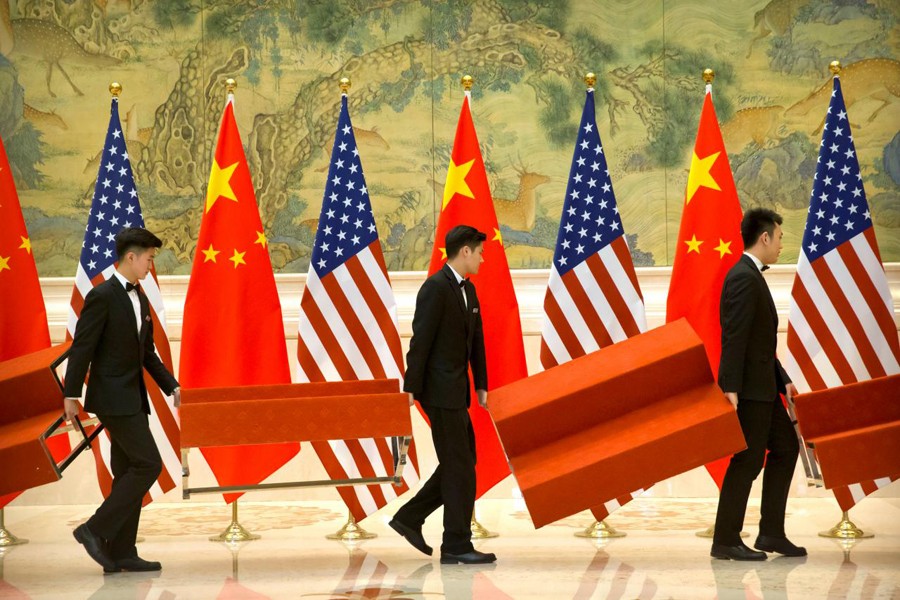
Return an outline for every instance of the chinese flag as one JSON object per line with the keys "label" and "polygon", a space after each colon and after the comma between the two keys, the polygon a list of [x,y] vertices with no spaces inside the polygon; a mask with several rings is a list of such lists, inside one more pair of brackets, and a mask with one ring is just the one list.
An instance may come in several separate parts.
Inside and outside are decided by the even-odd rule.
{"label": "chinese flag", "polygon": [[[703,341],[714,377],[718,372],[721,350],[721,329],[719,319],[719,302],[725,275],[739,259],[743,251],[740,229],[742,214],[732,174],[711,97],[711,86],[707,85],[698,131],[692,158],[667,302],[666,322],[670,322],[685,317]],[[708,465],[707,469],[720,489],[730,459],[726,457]]]}
{"label": "chinese flag", "polygon": [[[0,362],[50,347],[50,338],[46,312],[30,240],[22,213],[15,184],[2,141],[0,138],[0,300]],[[55,457],[65,456],[69,452],[68,438],[64,435],[50,437],[49,444]],[[0,496],[0,509],[17,497],[19,493]],[[63,407],[60,402],[60,414]]]}
{"label": "chinese flag", "polygon": [[[489,389],[495,389],[527,376],[527,372],[518,307],[476,133],[469,106],[469,92],[465,94],[450,161],[429,269],[429,276],[438,271],[446,260],[444,241],[447,231],[460,224],[470,225],[487,234],[487,240],[484,245],[484,261],[478,274],[472,277],[481,304]],[[509,474],[509,467],[490,415],[473,400],[469,410],[476,437],[477,459],[477,497],[481,496]]]}
{"label": "chinese flag", "polygon": [[[291,383],[280,303],[250,175],[233,111],[233,96],[229,95],[221,123],[205,201],[198,242],[185,301],[179,380],[187,388]],[[203,448],[202,452],[221,486],[258,484],[297,454],[300,443],[289,444]],[[236,499],[242,494],[225,494],[226,503]]]}

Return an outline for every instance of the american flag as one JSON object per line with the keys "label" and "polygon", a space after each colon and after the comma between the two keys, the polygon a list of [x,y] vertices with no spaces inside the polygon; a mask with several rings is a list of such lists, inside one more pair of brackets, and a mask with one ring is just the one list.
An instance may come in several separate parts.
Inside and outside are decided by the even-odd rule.
{"label": "american flag", "polygon": [[[122,228],[145,226],[119,116],[118,98],[112,98],[110,119],[78,266],[68,316],[67,337],[72,338],[87,294],[94,287],[112,276],[116,268],[115,236]],[[164,468],[144,502],[158,498],[175,487],[181,475],[180,434],[172,398],[164,395],[152,379],[145,372],[144,376],[151,402],[150,427],[162,457]],[[149,277],[141,282],[141,288],[148,299],[154,326],[154,338],[157,352],[171,372],[172,368],[171,354],[166,333],[165,313],[161,294],[154,269]],[[100,443],[94,449],[98,478],[104,495],[108,495],[112,482],[110,459],[110,442],[107,433],[103,432],[98,439]]]}
{"label": "american flag", "polygon": [[594,96],[593,89],[589,89],[587,95],[571,169],[547,292],[545,296],[541,346],[541,361],[545,369],[581,356],[647,330],[643,300],[624,233],[595,119]]}
{"label": "american flag", "polygon": [[[373,379],[402,379],[404,371],[395,301],[386,268],[347,106],[347,98],[343,95],[328,176],[305,289],[302,294],[298,339],[299,380],[303,382]],[[313,444],[329,475],[334,478],[386,476],[394,472],[390,438],[370,439],[360,440],[333,440]],[[389,484],[338,488],[353,517],[360,521],[418,482],[417,466],[411,446],[411,463],[403,471],[403,485],[397,488]]]}
{"label": "american flag", "polygon": [[[900,372],[900,345],[893,317],[892,300],[880,256],[839,81],[837,75],[824,127],[805,230],[790,302],[785,367],[800,392],[824,389]],[[890,482],[891,477],[833,490],[842,510],[848,510],[865,496]]]}
{"label": "american flag", "polygon": [[[626,240],[596,122],[593,88],[588,88],[568,183],[548,287],[545,297],[540,356],[543,367],[547,369],[646,331],[645,307]],[[608,514],[628,500],[623,497],[621,503],[615,499],[595,509],[595,516]],[[632,492],[631,497],[638,497],[644,490]]]}

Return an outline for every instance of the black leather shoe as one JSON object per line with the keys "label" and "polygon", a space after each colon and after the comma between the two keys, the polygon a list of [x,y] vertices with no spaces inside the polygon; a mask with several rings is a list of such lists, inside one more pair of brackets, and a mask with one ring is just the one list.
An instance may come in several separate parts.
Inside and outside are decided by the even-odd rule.
{"label": "black leather shoe", "polygon": [[104,573],[131,572],[152,572],[161,570],[161,563],[156,561],[148,561],[136,556],[137,557],[125,558],[115,560],[115,568],[110,570],[104,569]]}
{"label": "black leather shoe", "polygon": [[472,551],[460,554],[441,553],[440,564],[486,564],[496,562],[496,555],[492,553],[483,553],[473,549]]}
{"label": "black leather shoe", "polygon": [[73,535],[78,542],[83,545],[86,551],[93,560],[99,564],[106,570],[115,568],[115,562],[109,555],[102,539],[94,534],[88,527],[85,522],[73,531]]}
{"label": "black leather shoe", "polygon": [[737,545],[733,546],[729,546],[713,543],[711,549],[710,556],[717,559],[743,561],[760,561],[768,559],[766,553],[755,551],[741,542]]}
{"label": "black leather shoe", "polygon": [[433,549],[426,543],[421,531],[410,527],[395,519],[393,519],[389,522],[389,526],[408,541],[412,546],[421,552],[429,556],[433,555]]}
{"label": "black leather shoe", "polygon": [[755,542],[754,547],[760,550],[768,552],[775,552],[790,557],[798,557],[807,556],[807,552],[805,548],[796,546],[785,537],[776,537],[759,535]]}

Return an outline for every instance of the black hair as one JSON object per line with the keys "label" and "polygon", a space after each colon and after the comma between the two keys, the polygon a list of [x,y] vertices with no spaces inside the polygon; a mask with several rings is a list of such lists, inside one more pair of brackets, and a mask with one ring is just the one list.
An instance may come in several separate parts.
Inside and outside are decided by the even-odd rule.
{"label": "black hair", "polygon": [[767,232],[770,236],[774,236],[774,232],[776,225],[781,225],[783,222],[782,216],[770,209],[764,208],[754,208],[747,211],[744,215],[741,222],[741,235],[745,249],[749,249],[756,244],[763,232]]}
{"label": "black hair", "polygon": [[131,227],[121,229],[115,236],[116,251],[117,255],[120,260],[130,251],[140,252],[152,248],[161,248],[162,242],[156,235],[143,228]]}
{"label": "black hair", "polygon": [[448,260],[454,258],[460,251],[464,247],[468,247],[474,251],[478,245],[483,243],[486,239],[486,234],[468,225],[459,225],[449,230],[445,237],[445,248]]}

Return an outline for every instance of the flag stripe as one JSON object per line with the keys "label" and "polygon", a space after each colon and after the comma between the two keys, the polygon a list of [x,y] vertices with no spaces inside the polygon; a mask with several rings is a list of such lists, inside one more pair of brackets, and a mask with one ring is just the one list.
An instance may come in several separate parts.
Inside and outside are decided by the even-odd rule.
{"label": "flag stripe", "polygon": [[621,341],[640,332],[632,314],[623,296],[623,286],[630,286],[630,281],[624,277],[620,277],[619,281],[614,280],[610,267],[614,266],[617,262],[613,251],[607,247],[585,261],[593,276],[592,281],[599,285],[602,297],[606,302],[602,307],[604,323],[613,341]]}
{"label": "flag stripe", "polygon": [[605,321],[608,313],[604,306],[597,306],[603,299],[598,296],[598,288],[587,263],[592,259],[588,259],[561,277],[574,305],[564,304],[565,314],[579,338],[583,350],[575,356],[582,356],[612,343],[612,337]]}
{"label": "flag stripe", "polygon": [[830,301],[836,315],[846,330],[847,343],[854,343],[859,357],[851,362],[858,380],[870,379],[884,373],[858,316],[853,307],[853,302],[864,305],[860,298],[853,297],[856,289],[852,284],[852,277],[841,277],[845,272],[840,256],[836,251],[823,256],[823,260],[816,261],[812,266],[825,293]]}
{"label": "flag stripe", "polygon": [[[339,340],[354,339],[348,327],[347,319],[352,327],[354,322],[359,323],[354,316],[342,313],[334,303],[329,292],[329,287],[334,291],[334,286],[310,275],[306,289],[315,301],[315,305],[321,313],[324,324],[334,335],[336,345]],[[349,379],[371,378],[372,374],[361,347],[356,344],[340,344],[341,352],[346,358],[352,371]],[[361,344],[371,344],[368,339]],[[329,354],[333,353],[329,347]]]}
{"label": "flag stripe", "polygon": [[[390,284],[384,271],[374,257],[370,247],[358,254],[356,258],[345,263],[359,291],[377,322],[385,342],[396,342],[387,344],[392,355],[398,374],[403,371],[403,358],[399,335],[396,324],[397,317]],[[390,304],[392,310],[387,309]]]}
{"label": "flag stripe", "polygon": [[[546,370],[572,358],[566,350],[565,346],[556,331],[556,327],[547,314],[544,308],[544,323],[541,336],[541,363]],[[543,300],[546,306],[547,300]]]}
{"label": "flag stripe", "polygon": [[[876,342],[876,348],[884,365],[896,364],[900,358],[900,339],[897,334],[897,328],[891,315],[893,310],[885,275],[873,248],[874,240],[871,229],[866,231],[865,236],[854,238],[851,243],[855,252],[845,251],[843,247],[838,248],[848,264],[848,271],[853,278],[869,309],[866,319],[872,319],[880,332],[880,338],[874,333],[869,335]],[[876,286],[874,278],[864,276],[874,268],[880,279],[884,279],[884,285]],[[892,360],[885,357],[889,351]],[[882,291],[888,291],[886,299]]]}
{"label": "flag stripe", "polygon": [[300,332],[304,332],[304,326],[308,324],[312,330],[313,334],[324,350],[324,354],[317,359],[317,364],[331,363],[337,371],[340,380],[353,380],[357,378],[355,372],[336,337],[323,315],[315,295],[323,295],[319,292],[313,293],[312,288],[319,287],[319,281],[308,279],[301,302],[302,314]]}
{"label": "flag stripe", "polygon": [[309,322],[301,319],[301,325],[298,333],[299,337],[297,354],[300,367],[299,372],[298,380],[302,382],[319,381],[323,381],[335,378],[327,378],[320,369],[319,365],[310,350],[309,345],[315,343],[320,352],[325,353],[324,349],[318,342],[318,338],[314,336],[310,339]]}
{"label": "flag stripe", "polygon": [[[360,473],[346,444],[343,440],[333,440],[326,442],[313,442],[313,446],[328,474],[338,473],[347,478],[360,478]],[[337,488],[352,514],[356,515],[360,514],[367,515],[377,511],[378,507],[370,491],[367,486],[355,486],[352,494],[345,494],[343,488]]]}
{"label": "flag stripe", "polygon": [[834,333],[819,309],[829,302],[819,287],[816,298],[812,297],[807,287],[814,274],[810,268],[802,277],[798,268],[798,284],[793,287],[794,298],[798,307],[805,317],[810,326],[810,330],[818,341],[824,352],[825,356],[837,375],[837,383],[830,383],[826,377],[826,382],[830,385],[837,385],[850,383],[856,381],[852,368],[835,338]]}
{"label": "flag stripe", "polygon": [[[326,277],[321,283],[331,302],[330,305],[325,304],[324,312],[332,319],[340,319],[347,332],[339,332],[338,337],[355,339],[356,344],[347,349],[358,378],[371,379],[385,379],[385,374],[369,333],[361,322],[358,302],[355,307],[350,301],[342,288],[342,284],[353,285],[345,280],[341,282],[341,274],[347,271],[342,267],[335,269],[333,277]],[[342,324],[332,323],[332,328],[339,328]],[[320,307],[324,304],[320,301]]]}
{"label": "flag stripe", "polygon": [[[793,382],[799,389],[819,389],[826,386],[810,356],[796,332],[792,323],[788,328],[789,333],[787,341],[788,353],[784,361],[785,369],[793,373]],[[798,368],[800,364],[805,365],[803,369]]]}
{"label": "flag stripe", "polygon": [[[555,280],[551,277],[548,294],[545,299],[545,311],[549,319],[553,323],[557,336],[561,341],[566,352],[569,356],[576,357],[584,355],[585,351],[579,336],[576,331],[586,331],[590,333],[581,313],[577,310],[577,306],[568,291],[568,284],[561,278]],[[594,343],[592,335],[588,343]]]}

